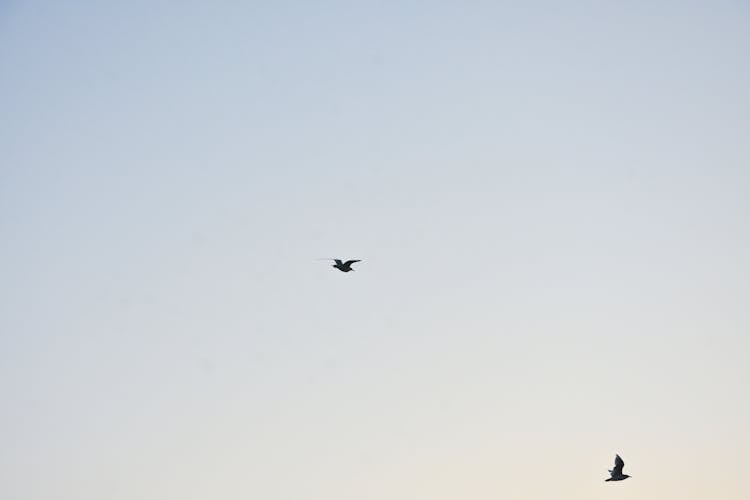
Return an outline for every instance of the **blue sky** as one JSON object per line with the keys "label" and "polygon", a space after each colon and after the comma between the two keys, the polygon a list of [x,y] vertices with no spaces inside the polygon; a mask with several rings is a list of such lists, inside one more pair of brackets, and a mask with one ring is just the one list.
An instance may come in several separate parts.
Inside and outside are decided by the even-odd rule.
{"label": "blue sky", "polygon": [[[750,446],[748,340],[750,174],[749,9],[741,2],[408,2],[374,3],[130,2],[122,4],[77,1],[0,3],[0,273],[0,389],[4,410],[0,416],[0,497],[26,500],[262,498],[270,500],[563,498],[743,498],[743,452]],[[615,485],[601,482],[618,451],[634,479]],[[341,274],[315,258],[362,258],[356,273]]]}

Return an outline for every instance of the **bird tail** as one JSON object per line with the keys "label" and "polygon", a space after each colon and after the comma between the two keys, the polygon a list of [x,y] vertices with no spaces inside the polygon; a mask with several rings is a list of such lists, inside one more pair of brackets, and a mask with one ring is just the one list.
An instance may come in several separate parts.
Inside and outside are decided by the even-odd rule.
{"label": "bird tail", "polygon": [[612,478],[607,478],[609,479],[605,479],[605,482],[608,482],[612,480]]}

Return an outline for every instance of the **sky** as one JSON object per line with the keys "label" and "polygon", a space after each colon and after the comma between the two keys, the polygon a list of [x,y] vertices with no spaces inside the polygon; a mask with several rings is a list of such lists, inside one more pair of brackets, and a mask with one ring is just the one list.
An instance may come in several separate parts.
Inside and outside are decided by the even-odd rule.
{"label": "sky", "polygon": [[[15,500],[312,500],[745,499],[747,451],[750,447],[750,93],[750,7],[745,1],[477,1],[321,2],[2,1],[0,7],[0,497]],[[604,483],[617,452],[626,460],[627,482]],[[354,273],[339,273],[320,257],[362,258]]]}

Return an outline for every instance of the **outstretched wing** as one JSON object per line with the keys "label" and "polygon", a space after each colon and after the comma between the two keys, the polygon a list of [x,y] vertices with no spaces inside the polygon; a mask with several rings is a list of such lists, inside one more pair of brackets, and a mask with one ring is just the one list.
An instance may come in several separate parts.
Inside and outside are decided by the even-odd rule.
{"label": "outstretched wing", "polygon": [[621,475],[625,464],[621,457],[617,454],[615,460],[615,464],[613,470],[611,471],[613,475]]}
{"label": "outstretched wing", "polygon": [[333,259],[335,260],[335,264],[339,266],[343,265],[342,264],[342,261],[339,259]]}
{"label": "outstretched wing", "polygon": [[[361,262],[361,260],[349,260],[345,262],[344,265],[348,267],[352,265],[351,264],[359,262]],[[337,263],[340,263],[340,261],[337,261]]]}

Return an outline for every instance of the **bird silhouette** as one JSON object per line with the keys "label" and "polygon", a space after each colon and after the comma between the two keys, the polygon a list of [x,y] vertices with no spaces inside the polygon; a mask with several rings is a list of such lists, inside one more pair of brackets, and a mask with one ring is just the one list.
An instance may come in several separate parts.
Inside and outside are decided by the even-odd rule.
{"label": "bird silhouette", "polygon": [[333,260],[335,263],[331,266],[343,272],[347,273],[355,270],[351,267],[353,263],[361,262],[361,260],[351,259],[353,260],[348,260],[344,262],[340,259],[320,259],[323,260]]}
{"label": "bird silhouette", "polygon": [[609,470],[611,477],[604,481],[621,481],[626,479],[630,477],[629,475],[623,474],[624,462],[620,456],[616,455],[614,468],[611,470]]}

